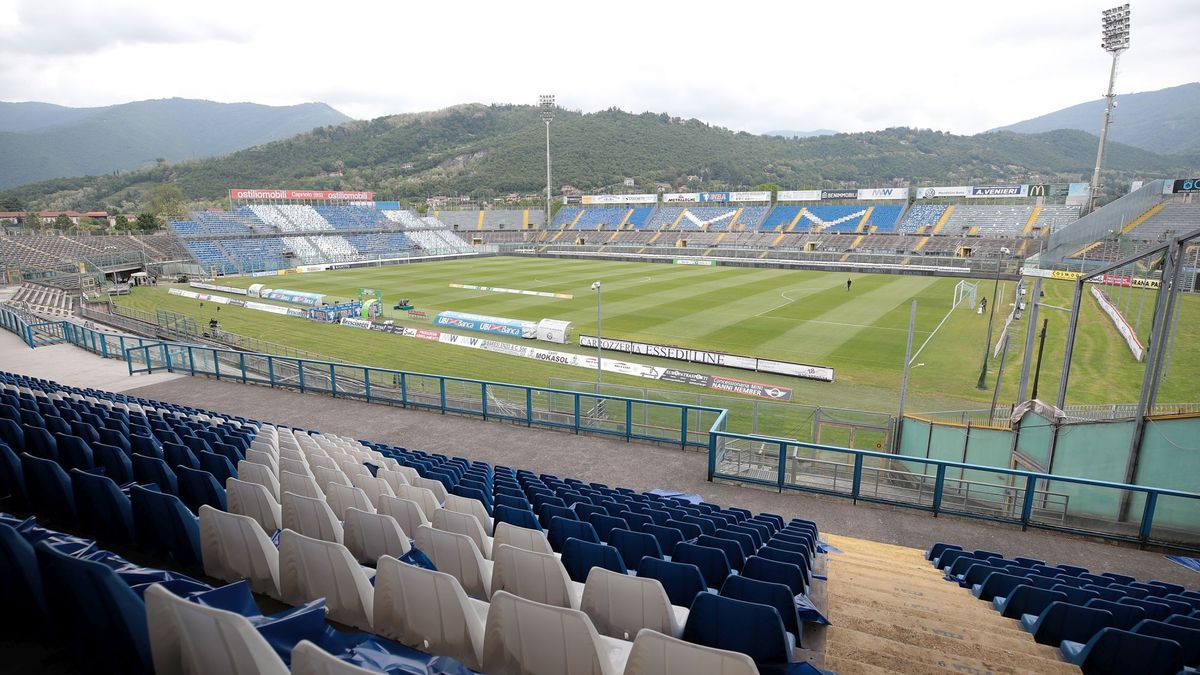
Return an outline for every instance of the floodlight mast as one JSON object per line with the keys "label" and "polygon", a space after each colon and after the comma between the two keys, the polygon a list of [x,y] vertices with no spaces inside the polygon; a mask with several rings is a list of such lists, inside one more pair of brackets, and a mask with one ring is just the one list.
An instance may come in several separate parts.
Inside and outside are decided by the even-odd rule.
{"label": "floodlight mast", "polygon": [[1103,123],[1101,130],[1096,162],[1091,183],[1088,209],[1089,213],[1095,210],[1100,192],[1101,171],[1105,153],[1107,136],[1111,120],[1115,96],[1114,92],[1117,67],[1120,54],[1130,47],[1130,8],[1129,3],[1102,11],[1102,48],[1113,56],[1112,58]]}
{"label": "floodlight mast", "polygon": [[555,95],[539,95],[539,101],[541,112],[541,118],[545,125],[546,133],[546,213],[544,227],[549,228],[551,221],[551,201],[552,197],[551,176],[550,139],[550,124],[554,117],[555,107]]}

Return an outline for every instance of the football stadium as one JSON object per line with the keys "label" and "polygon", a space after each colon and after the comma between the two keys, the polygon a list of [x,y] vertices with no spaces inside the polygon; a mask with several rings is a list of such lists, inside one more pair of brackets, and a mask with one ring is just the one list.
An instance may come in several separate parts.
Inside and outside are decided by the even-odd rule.
{"label": "football stadium", "polygon": [[[1101,201],[1102,137],[1093,182],[1015,181],[999,166],[990,181],[730,185],[726,190],[553,190],[550,173],[551,96],[526,125],[546,138],[546,191],[535,205],[400,199],[389,186],[325,189],[240,178],[216,203],[195,201],[156,231],[87,232],[43,226],[90,215],[12,212],[0,240],[0,623],[0,671],[16,673],[590,674],[917,673],[1184,673],[1200,668],[1200,176],[1140,179]],[[1128,48],[1129,5],[1104,12],[1106,52]]]}

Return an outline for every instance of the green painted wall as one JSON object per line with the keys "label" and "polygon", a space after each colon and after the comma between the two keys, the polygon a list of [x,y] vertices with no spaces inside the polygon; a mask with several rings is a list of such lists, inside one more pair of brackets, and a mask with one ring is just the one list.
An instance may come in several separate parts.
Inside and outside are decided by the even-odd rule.
{"label": "green painted wall", "polygon": [[1050,450],[1054,433],[1054,421],[1030,411],[1020,419],[1018,430],[1017,450],[1044,467],[1048,464]]}
{"label": "green painted wall", "polygon": [[[1136,483],[1200,493],[1200,417],[1168,420],[1152,420],[1147,422],[1144,433],[1141,457],[1135,479]],[[1160,497],[1157,503],[1153,523],[1156,529],[1186,529],[1194,531],[1200,526],[1200,500],[1181,498]],[[1139,497],[1134,504],[1136,514],[1141,514],[1144,499]]]}
{"label": "green painted wall", "polygon": [[[1132,421],[1067,425],[1060,427],[1050,473],[1119,483],[1123,482],[1127,456],[1134,425]],[[1075,516],[1096,517],[1114,519],[1118,517],[1121,492],[1117,490],[1050,480],[1049,492],[1067,495],[1069,499],[1068,513]]]}

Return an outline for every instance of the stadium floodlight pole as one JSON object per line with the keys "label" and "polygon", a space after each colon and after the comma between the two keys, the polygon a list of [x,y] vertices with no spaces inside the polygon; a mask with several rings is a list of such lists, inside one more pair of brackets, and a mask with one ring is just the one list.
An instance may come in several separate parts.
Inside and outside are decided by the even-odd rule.
{"label": "stadium floodlight pole", "polygon": [[596,281],[591,285],[591,289],[596,292],[597,304],[597,324],[596,335],[597,357],[597,367],[596,371],[597,379],[597,388],[596,393],[599,394],[602,380],[602,335],[601,331],[602,303],[601,281]]}
{"label": "stadium floodlight pole", "polygon": [[[985,340],[981,370],[977,384],[977,389],[987,389],[986,381],[990,347],[995,309],[998,297],[998,287],[1000,276],[1002,258],[999,254],[997,257],[993,295],[991,302],[986,336]],[[1008,253],[1008,249],[1001,249],[1001,254]]]}
{"label": "stadium floodlight pole", "polygon": [[1130,8],[1129,3],[1102,11],[1102,48],[1112,56],[1104,116],[1090,191],[1090,197],[1087,212],[1095,211],[1100,192],[1101,171],[1103,163],[1107,136],[1111,120],[1115,96],[1114,91],[1117,66],[1120,54],[1130,46]]}
{"label": "stadium floodlight pole", "polygon": [[545,124],[546,134],[546,214],[544,227],[548,228],[551,220],[551,201],[552,197],[551,176],[550,133],[550,124],[554,117],[555,107],[555,95],[539,95],[539,101],[541,112],[541,118]]}

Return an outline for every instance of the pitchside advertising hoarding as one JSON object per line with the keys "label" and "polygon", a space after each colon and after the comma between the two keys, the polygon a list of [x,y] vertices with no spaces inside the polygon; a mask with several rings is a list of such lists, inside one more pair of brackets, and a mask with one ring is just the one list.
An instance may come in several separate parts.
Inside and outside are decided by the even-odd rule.
{"label": "pitchside advertising hoarding", "polygon": [[[834,381],[834,370],[829,367],[764,359],[755,357],[649,343],[604,338],[600,341],[602,349],[689,362],[728,367],[758,372],[765,372],[821,381],[830,382]],[[579,345],[585,347],[596,347],[596,336],[579,335]]]}
{"label": "pitchside advertising hoarding", "polygon": [[435,325],[450,327],[481,332],[533,339],[537,337],[537,323],[513,319],[447,311],[438,314],[434,321]]}
{"label": "pitchside advertising hoarding", "polygon": [[586,195],[581,197],[581,204],[586,205],[608,205],[631,204],[652,204],[657,203],[657,194],[627,194],[625,195]]}
{"label": "pitchside advertising hoarding", "polygon": [[229,189],[229,198],[233,201],[250,201],[255,200],[264,201],[277,200],[281,201],[296,200],[323,201],[373,201],[374,197],[373,192],[353,191],[297,190],[271,189]]}

